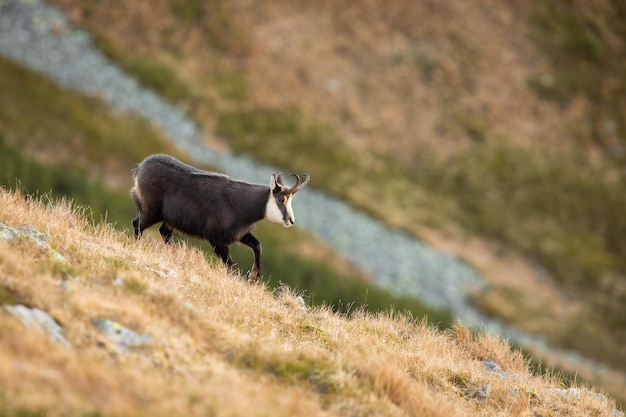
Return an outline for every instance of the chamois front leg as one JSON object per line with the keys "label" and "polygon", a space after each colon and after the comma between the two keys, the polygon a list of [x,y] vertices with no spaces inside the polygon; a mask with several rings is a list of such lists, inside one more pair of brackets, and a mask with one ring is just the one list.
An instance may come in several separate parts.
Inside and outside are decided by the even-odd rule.
{"label": "chamois front leg", "polygon": [[254,260],[254,264],[249,276],[249,281],[253,283],[257,281],[261,275],[261,255],[262,247],[260,241],[250,233],[246,233],[239,241],[249,247],[253,250],[255,259]]}
{"label": "chamois front leg", "polygon": [[229,269],[233,269],[234,263],[230,254],[228,245],[220,244],[222,245],[214,245],[214,250],[215,252],[220,258],[228,267]]}
{"label": "chamois front leg", "polygon": [[138,239],[142,236],[142,232],[149,227],[158,222],[162,220],[161,219],[152,215],[149,211],[145,212],[146,211],[140,211],[134,219],[132,220],[132,224],[135,238]]}
{"label": "chamois front leg", "polygon": [[141,231],[139,226],[140,218],[140,214],[138,213],[136,217],[132,220],[132,224],[134,232],[135,239],[139,239],[141,235]]}
{"label": "chamois front leg", "polygon": [[173,235],[173,230],[167,223],[163,222],[159,229],[159,231],[165,243],[168,244],[170,243]]}

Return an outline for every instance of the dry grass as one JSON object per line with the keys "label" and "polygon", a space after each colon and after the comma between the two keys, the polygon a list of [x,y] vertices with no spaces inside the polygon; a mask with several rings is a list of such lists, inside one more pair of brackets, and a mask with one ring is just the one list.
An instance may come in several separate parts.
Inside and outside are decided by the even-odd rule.
{"label": "dry grass", "polygon": [[[577,396],[566,396],[552,390],[563,385],[556,379],[532,375],[523,357],[497,337],[472,334],[460,324],[447,334],[403,316],[355,314],[349,319],[324,308],[303,308],[289,288],[273,294],[262,286],[251,286],[218,265],[210,264],[200,251],[180,245],[165,248],[156,237],[137,242],[105,225],[94,227],[67,204],[46,205],[0,189],[0,222],[12,226],[31,226],[46,234],[51,245],[69,261],[65,264],[52,261],[47,253],[26,239],[0,240],[0,286],[28,305],[46,311],[61,324],[72,347],[67,348],[39,332],[25,329],[16,319],[5,313],[0,314],[0,415],[150,415],[225,415],[313,416],[318,415],[499,416],[610,415],[615,403],[584,390]],[[94,318],[107,318],[154,338],[150,344],[124,351],[90,324]],[[490,372],[481,361],[492,358],[505,372],[519,376],[507,379]],[[489,383],[489,395],[483,400],[477,393]],[[130,284],[130,288],[113,284],[118,278]]]}

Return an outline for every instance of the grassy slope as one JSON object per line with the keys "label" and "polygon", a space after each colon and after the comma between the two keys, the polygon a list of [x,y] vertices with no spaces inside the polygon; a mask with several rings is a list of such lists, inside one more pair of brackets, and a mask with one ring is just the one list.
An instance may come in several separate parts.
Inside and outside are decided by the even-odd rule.
{"label": "grassy slope", "polygon": [[[49,243],[69,261],[61,264],[28,239],[0,240],[0,284],[2,304],[22,303],[45,310],[61,324],[72,348],[64,347],[36,329],[28,329],[4,311],[0,315],[0,415],[196,416],[299,416],[335,415],[478,416],[610,415],[615,404],[584,390],[578,395],[563,395],[552,390],[563,385],[553,377],[532,375],[521,355],[495,336],[474,336],[459,324],[453,331],[442,332],[403,316],[373,315],[359,312],[348,319],[323,307],[303,308],[288,288],[274,293],[261,286],[251,286],[227,273],[222,266],[209,263],[198,249],[174,245],[165,251],[156,237],[137,242],[106,224],[94,226],[64,202],[48,206],[0,188],[0,222],[13,226],[32,226],[47,235]],[[91,320],[106,317],[154,339],[150,344],[124,351],[96,329]],[[491,358],[508,372],[519,376],[505,379],[489,372],[480,361]],[[481,401],[474,395],[490,383],[489,397]],[[125,285],[113,285],[120,278]]]}
{"label": "grassy slope", "polygon": [[[306,166],[318,185],[379,217],[391,225],[425,237],[425,226],[441,230],[458,243],[472,235],[492,240],[493,259],[503,253],[525,258],[542,270],[509,282],[491,274],[493,264],[481,268],[493,284],[491,292],[477,295],[476,302],[485,311],[547,336],[551,343],[576,350],[624,369],[624,315],[626,256],[623,180],[619,173],[619,160],[622,86],[619,55],[624,45],[620,21],[610,16],[615,2],[606,0],[597,8],[589,8],[581,1],[572,12],[531,2],[514,5],[480,3],[451,5],[363,3],[351,9],[334,0],[314,3],[273,2],[271,6],[257,1],[204,3],[162,0],[146,5],[124,2],[101,6],[67,0],[57,1],[76,21],[95,33],[100,45],[127,68],[171,98],[179,101],[207,130],[217,132],[235,149],[282,166]],[[544,270],[555,280],[555,298],[537,306],[535,294]],[[456,252],[479,265],[484,255],[460,247]],[[593,95],[597,70],[603,74],[604,95]],[[545,59],[540,52],[566,51],[568,57],[558,60]],[[540,313],[542,320],[526,320]]]}

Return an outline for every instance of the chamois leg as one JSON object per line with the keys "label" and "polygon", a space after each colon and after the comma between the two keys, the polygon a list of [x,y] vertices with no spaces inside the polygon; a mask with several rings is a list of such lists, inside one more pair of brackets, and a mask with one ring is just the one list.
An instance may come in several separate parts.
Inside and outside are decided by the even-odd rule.
{"label": "chamois leg", "polygon": [[214,250],[215,252],[220,258],[228,267],[229,269],[233,269],[234,263],[230,254],[229,250],[228,245],[214,245]]}
{"label": "chamois leg", "polygon": [[250,233],[246,233],[240,240],[240,242],[248,246],[253,250],[254,254],[254,264],[249,276],[250,282],[256,282],[260,278],[261,272],[261,257],[262,247],[260,241],[254,236]]}
{"label": "chamois leg", "polygon": [[167,223],[163,222],[159,229],[159,231],[165,243],[168,244],[170,243],[173,235],[173,230]]}
{"label": "chamois leg", "polygon": [[143,231],[149,227],[161,220],[159,219],[155,219],[149,216],[147,216],[140,211],[137,216],[132,220],[133,229],[134,229],[135,238],[138,239],[141,237]]}
{"label": "chamois leg", "polygon": [[139,227],[140,214],[138,213],[136,217],[132,220],[132,224],[134,232],[135,239],[139,239],[141,235],[141,231]]}

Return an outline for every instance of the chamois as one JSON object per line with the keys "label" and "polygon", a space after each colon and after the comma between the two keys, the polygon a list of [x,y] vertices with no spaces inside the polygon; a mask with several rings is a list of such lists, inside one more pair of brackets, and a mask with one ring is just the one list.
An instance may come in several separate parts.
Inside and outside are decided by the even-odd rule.
{"label": "chamois", "polygon": [[298,174],[292,174],[296,179],[295,185],[289,187],[284,184],[282,173],[272,174],[269,186],[249,183],[233,179],[223,174],[205,171],[186,164],[168,155],[151,155],[135,166],[132,172],[134,183],[131,194],[137,206],[138,214],[132,221],[135,236],[138,240],[145,229],[161,221],[159,231],[165,243],[170,243],[174,229],[192,236],[196,236],[209,241],[215,252],[230,269],[235,265],[228,250],[231,244],[238,241],[250,247],[254,253],[254,264],[250,272],[249,279],[253,282],[259,279],[261,272],[261,244],[252,233],[255,224],[265,218],[290,228],[296,221],[291,204],[293,195],[308,184],[310,177],[307,173],[303,181]]}

